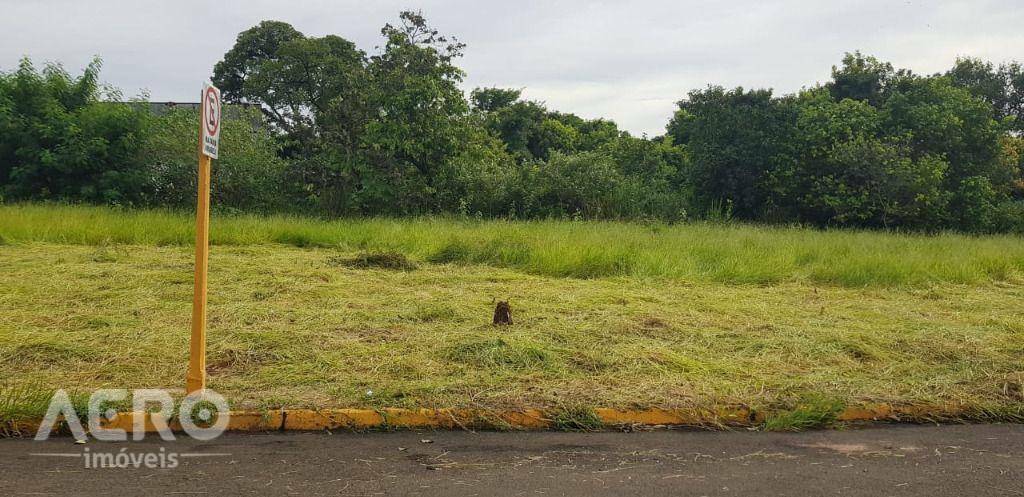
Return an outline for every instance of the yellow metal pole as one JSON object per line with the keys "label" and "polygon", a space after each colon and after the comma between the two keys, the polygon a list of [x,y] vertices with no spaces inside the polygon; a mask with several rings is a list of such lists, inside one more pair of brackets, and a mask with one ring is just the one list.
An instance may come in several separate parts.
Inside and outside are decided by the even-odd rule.
{"label": "yellow metal pole", "polygon": [[[207,279],[209,222],[210,182],[211,158],[202,153],[200,142],[198,169],[198,195],[196,219],[195,266],[194,292],[191,327],[190,359],[186,385],[187,394],[206,388],[206,325]],[[201,109],[200,116],[200,126],[204,115]]]}

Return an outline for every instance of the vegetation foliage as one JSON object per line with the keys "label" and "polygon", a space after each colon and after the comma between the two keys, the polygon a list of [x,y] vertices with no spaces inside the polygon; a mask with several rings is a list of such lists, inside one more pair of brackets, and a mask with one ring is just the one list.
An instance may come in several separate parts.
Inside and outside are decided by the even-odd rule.
{"label": "vegetation foliage", "polygon": [[[584,119],[523,98],[519,89],[478,88],[465,95],[460,87],[465,73],[457,65],[466,45],[432,27],[420,12],[401,12],[398,23],[383,26],[381,46],[367,52],[339,35],[308,36],[281,21],[265,21],[243,32],[213,70],[213,82],[222,89],[226,102],[255,104],[260,116],[239,113],[223,127],[225,150],[213,176],[213,205],[226,211],[307,213],[321,216],[454,214],[511,218],[657,219],[666,221],[733,218],[761,222],[931,231],[1024,232],[1024,72],[1019,63],[994,64],[966,57],[944,74],[919,75],[857,52],[847,54],[827,82],[779,97],[769,89],[706,87],[681,99],[663,137],[632,136],[607,119]],[[184,110],[153,117],[144,105],[118,105],[121,95],[98,84],[99,60],[75,78],[55,64],[38,70],[26,59],[15,71],[0,73],[0,190],[5,201],[52,200],[138,206],[186,207],[194,194],[194,114]]]}

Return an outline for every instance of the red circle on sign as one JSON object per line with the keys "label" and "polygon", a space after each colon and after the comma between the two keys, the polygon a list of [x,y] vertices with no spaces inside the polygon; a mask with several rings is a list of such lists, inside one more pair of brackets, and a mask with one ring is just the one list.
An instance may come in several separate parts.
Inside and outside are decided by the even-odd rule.
{"label": "red circle on sign", "polygon": [[217,94],[213,88],[209,86],[205,95],[206,101],[204,104],[206,116],[204,120],[208,135],[215,136],[219,127],[220,116],[215,114],[220,106]]}

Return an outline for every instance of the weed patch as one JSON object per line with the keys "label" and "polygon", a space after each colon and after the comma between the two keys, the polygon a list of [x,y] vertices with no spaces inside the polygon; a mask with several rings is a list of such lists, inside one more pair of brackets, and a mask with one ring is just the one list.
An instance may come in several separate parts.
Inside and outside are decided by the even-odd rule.
{"label": "weed patch", "polygon": [[[0,438],[30,435],[24,432],[25,423],[33,423],[43,417],[55,392],[53,388],[38,382],[31,382],[15,383],[11,381],[0,383]],[[81,417],[80,421],[85,422],[88,411],[88,396],[69,391],[69,397],[76,413]],[[66,426],[62,422],[62,426],[57,427],[57,431],[65,431]]]}
{"label": "weed patch", "polygon": [[764,427],[766,431],[802,431],[811,429],[828,427],[833,423],[844,408],[844,403],[837,399],[825,397],[820,394],[812,394],[803,397],[795,402],[790,409],[773,413],[765,420]]}
{"label": "weed patch", "polygon": [[582,405],[563,405],[554,410],[551,416],[552,424],[553,428],[563,431],[596,431],[601,429],[603,425],[601,420],[593,409]]}

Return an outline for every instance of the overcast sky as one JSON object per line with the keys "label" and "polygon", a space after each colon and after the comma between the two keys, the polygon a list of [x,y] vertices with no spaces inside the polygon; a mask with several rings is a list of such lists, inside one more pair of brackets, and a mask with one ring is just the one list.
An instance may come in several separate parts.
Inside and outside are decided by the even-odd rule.
{"label": "overcast sky", "polygon": [[194,101],[204,79],[209,78],[213,66],[232,45],[238,33],[265,19],[285,20],[307,35],[338,34],[371,53],[380,42],[379,29],[386,22],[394,22],[400,9],[421,9],[432,25],[469,45],[460,64],[468,74],[464,87],[493,86],[524,88],[525,97],[546,102],[548,107],[589,117],[607,117],[633,133],[661,134],[676,102],[690,90],[714,83],[726,86],[771,87],[784,94],[825,80],[846,51],[860,50],[922,74],[946,70],[958,55],[971,55],[998,62],[1014,59],[1024,61],[1024,11],[1020,0],[932,1],[907,0],[653,1],[402,1],[340,0],[238,1],[0,0],[0,70],[11,70],[23,55],[38,61],[59,61],[76,72],[96,54],[105,59],[102,79],[132,95],[148,90],[153,100]]}

